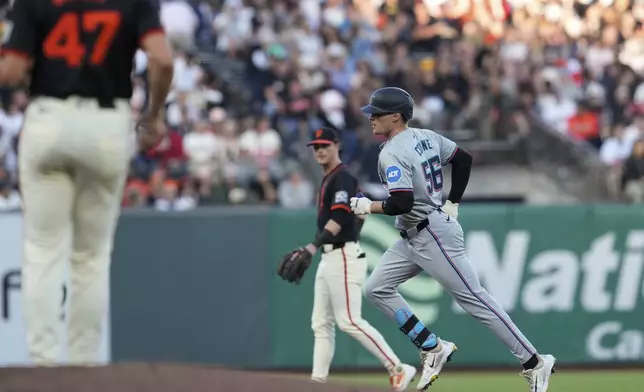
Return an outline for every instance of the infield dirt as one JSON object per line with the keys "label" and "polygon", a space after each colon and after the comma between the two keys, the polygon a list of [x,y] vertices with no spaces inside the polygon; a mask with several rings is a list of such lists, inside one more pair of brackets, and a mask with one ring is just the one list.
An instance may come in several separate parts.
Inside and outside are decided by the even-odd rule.
{"label": "infield dirt", "polygon": [[207,391],[218,392],[252,392],[257,391],[272,392],[382,392],[382,389],[337,384],[333,383],[321,384],[311,382],[305,379],[286,375],[227,369],[208,366],[165,364],[123,363],[113,365],[87,368],[79,367],[27,368],[0,368],[0,392],[203,392]]}

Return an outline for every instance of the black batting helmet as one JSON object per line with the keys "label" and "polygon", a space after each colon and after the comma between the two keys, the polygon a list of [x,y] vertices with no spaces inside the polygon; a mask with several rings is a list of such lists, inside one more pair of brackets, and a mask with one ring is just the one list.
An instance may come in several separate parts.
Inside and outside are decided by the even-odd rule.
{"label": "black batting helmet", "polygon": [[400,113],[406,120],[410,120],[413,116],[414,101],[410,94],[401,88],[393,87],[384,87],[373,92],[370,99],[369,105],[362,107],[361,109],[363,113],[372,114],[383,114]]}

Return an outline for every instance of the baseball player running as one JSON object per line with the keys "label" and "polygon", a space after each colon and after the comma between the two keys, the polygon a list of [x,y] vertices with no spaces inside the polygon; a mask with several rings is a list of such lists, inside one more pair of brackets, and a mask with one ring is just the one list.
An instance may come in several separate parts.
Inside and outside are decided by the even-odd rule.
{"label": "baseball player running", "polygon": [[324,128],[314,131],[312,140],[307,144],[315,149],[315,156],[325,173],[320,189],[317,224],[317,237],[313,242],[286,255],[278,269],[278,274],[287,281],[299,283],[314,254],[320,249],[322,254],[315,278],[312,324],[314,335],[314,352],[311,379],[320,382],[326,381],[334,352],[335,342],[335,323],[342,330],[359,341],[365,348],[379,359],[389,372],[392,388],[397,391],[404,391],[413,379],[417,371],[413,366],[402,364],[380,333],[361,317],[362,287],[367,274],[366,254],[361,249],[358,240],[360,230],[364,221],[352,214],[349,205],[350,197],[355,196],[358,189],[358,180],[348,172],[340,160],[337,133],[332,129]]}
{"label": "baseball player running", "polygon": [[[421,351],[422,375],[416,389],[424,390],[430,387],[458,347],[453,343],[439,338],[418,319],[397,290],[398,286],[424,270],[441,284],[468,313],[489,327],[523,365],[522,375],[528,380],[531,392],[546,392],[556,359],[551,355],[540,355],[495,300],[481,285],[474,269],[466,257],[463,231],[457,220],[459,203],[469,180],[472,157],[452,141],[429,130],[410,128],[406,125],[413,115],[413,98],[403,89],[386,87],[377,90],[372,94],[369,105],[362,108],[363,112],[369,114],[373,132],[387,137],[379,155],[379,173],[390,194],[386,201],[373,201],[359,195],[350,199],[351,210],[357,215],[382,214],[397,216],[395,224],[402,238],[386,251],[365,284],[365,297],[396,321],[401,332],[409,337]],[[442,203],[443,174],[442,167],[448,163],[452,164],[452,183],[447,202]]]}
{"label": "baseball player running", "polygon": [[130,77],[135,53],[139,45],[149,55],[150,99],[149,112],[143,124],[145,131],[140,133],[140,145],[144,148],[156,144],[164,132],[162,109],[173,77],[173,56],[162,31],[157,9],[150,0],[18,0],[8,15],[9,33],[2,48],[5,55],[0,66],[0,80],[6,84],[18,84],[30,77],[31,102],[27,110],[19,148],[19,171],[24,210],[23,270],[22,274],[28,350],[34,365],[56,365],[63,347],[59,334],[60,296],[66,263],[70,261],[71,292],[66,344],[69,363],[89,366],[96,362],[108,297],[110,259],[122,192],[132,151],[131,140],[133,129],[129,102],[132,92]]}

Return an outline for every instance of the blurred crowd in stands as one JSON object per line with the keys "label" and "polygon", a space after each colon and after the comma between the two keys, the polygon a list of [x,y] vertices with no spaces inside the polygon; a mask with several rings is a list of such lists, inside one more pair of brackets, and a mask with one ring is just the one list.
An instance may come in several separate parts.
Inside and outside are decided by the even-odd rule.
{"label": "blurred crowd in stands", "polygon": [[[473,131],[476,139],[495,140],[519,137],[530,132],[535,118],[551,129],[591,148],[610,169],[616,195],[632,202],[644,202],[644,84],[644,0],[352,0],[160,0],[161,17],[168,36],[176,48],[175,79],[167,105],[168,137],[152,152],[135,154],[122,202],[125,207],[149,206],[162,210],[183,210],[205,205],[257,203],[302,209],[315,205],[317,182],[311,180],[311,154],[305,146],[309,133],[323,125],[339,129],[342,137],[342,159],[359,175],[363,188],[376,197],[383,196],[376,171],[379,140],[372,137],[367,118],[359,112],[375,88],[396,85],[410,91],[416,102],[414,125],[441,130],[465,129]],[[5,166],[0,172],[0,210],[15,206],[16,146],[27,95],[22,91],[4,92],[0,123],[0,156]],[[139,114],[146,104],[145,55],[138,53],[134,73],[133,113]]]}

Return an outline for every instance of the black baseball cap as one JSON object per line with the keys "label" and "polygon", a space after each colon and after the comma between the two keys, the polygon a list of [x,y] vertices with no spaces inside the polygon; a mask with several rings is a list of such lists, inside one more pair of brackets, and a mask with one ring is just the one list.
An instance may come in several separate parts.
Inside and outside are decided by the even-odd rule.
{"label": "black baseball cap", "polygon": [[306,146],[319,145],[330,145],[339,142],[338,136],[335,130],[331,128],[324,127],[316,130],[312,133],[312,137],[311,141]]}

